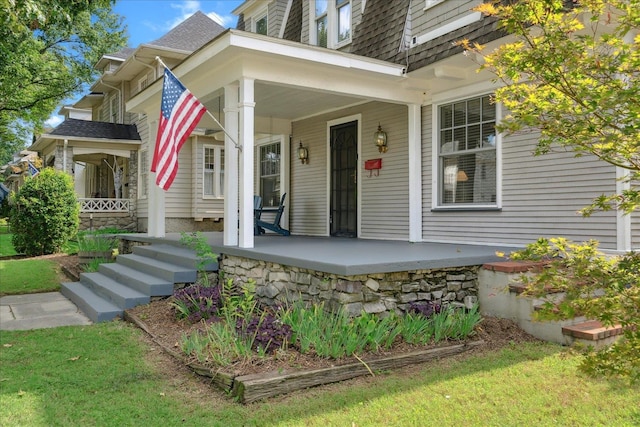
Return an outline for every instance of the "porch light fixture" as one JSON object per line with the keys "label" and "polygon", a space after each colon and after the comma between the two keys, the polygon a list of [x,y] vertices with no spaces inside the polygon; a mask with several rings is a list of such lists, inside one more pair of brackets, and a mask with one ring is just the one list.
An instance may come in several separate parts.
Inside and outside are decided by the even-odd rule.
{"label": "porch light fixture", "polygon": [[307,164],[308,162],[308,149],[302,145],[302,143],[300,140],[299,146],[297,151],[298,155],[298,157],[301,161],[302,164]]}
{"label": "porch light fixture", "polygon": [[384,132],[379,124],[377,131],[374,134],[374,141],[380,153],[386,153],[387,151],[387,136],[386,132]]}

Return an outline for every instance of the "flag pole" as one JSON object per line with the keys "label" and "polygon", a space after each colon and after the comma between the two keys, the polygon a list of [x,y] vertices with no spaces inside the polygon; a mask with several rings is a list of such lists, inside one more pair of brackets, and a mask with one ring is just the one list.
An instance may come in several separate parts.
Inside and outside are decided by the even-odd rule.
{"label": "flag pole", "polygon": [[[224,127],[212,113],[211,114],[207,108],[206,112],[230,139],[231,141],[239,151],[242,151],[242,146],[237,143],[233,136],[229,134],[227,130]],[[155,59],[157,61],[165,68],[171,71],[171,70],[162,60],[159,56],[156,56]]]}

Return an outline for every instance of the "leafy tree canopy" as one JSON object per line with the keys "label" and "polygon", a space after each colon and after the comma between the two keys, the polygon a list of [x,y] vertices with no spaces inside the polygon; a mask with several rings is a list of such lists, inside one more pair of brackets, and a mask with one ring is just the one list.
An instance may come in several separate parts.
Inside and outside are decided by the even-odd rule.
{"label": "leafy tree canopy", "polygon": [[485,61],[480,68],[489,70],[506,85],[496,91],[496,99],[505,105],[510,112],[498,128],[502,131],[515,132],[529,128],[539,129],[542,133],[535,154],[543,154],[552,150],[554,145],[573,149],[577,155],[592,154],[605,161],[628,171],[628,187],[619,194],[602,195],[582,211],[584,215],[589,215],[596,209],[609,210],[617,207],[629,213],[640,207],[640,190],[637,184],[640,179],[640,15],[640,0],[524,0],[520,1],[479,5],[476,10],[497,18],[501,27],[515,37],[511,41],[490,52],[483,46],[464,41],[460,43],[469,51],[482,55]]}
{"label": "leafy tree canopy", "polygon": [[72,0],[63,2],[55,0],[0,0],[4,12],[0,20],[0,164],[11,160],[11,154],[19,149],[30,134],[41,130],[42,125],[61,101],[80,92],[85,84],[97,78],[93,68],[102,55],[120,50],[127,43],[126,30],[122,24],[122,18],[112,12],[113,0]]}

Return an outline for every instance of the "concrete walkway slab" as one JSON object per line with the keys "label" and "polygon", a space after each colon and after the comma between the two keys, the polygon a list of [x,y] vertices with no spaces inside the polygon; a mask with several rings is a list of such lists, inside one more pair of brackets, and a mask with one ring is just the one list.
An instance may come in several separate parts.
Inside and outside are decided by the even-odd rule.
{"label": "concrete walkway slab", "polygon": [[0,298],[0,330],[25,330],[75,325],[88,325],[93,323],[71,301],[58,292],[7,296]]}

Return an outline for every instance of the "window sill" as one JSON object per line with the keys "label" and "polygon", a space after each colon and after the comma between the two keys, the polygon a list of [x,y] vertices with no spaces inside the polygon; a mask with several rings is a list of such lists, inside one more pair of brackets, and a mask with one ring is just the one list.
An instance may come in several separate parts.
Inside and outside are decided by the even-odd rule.
{"label": "window sill", "polygon": [[224,200],[224,197],[222,196],[207,195],[203,195],[203,200]]}
{"label": "window sill", "polygon": [[502,207],[492,206],[449,206],[440,207],[432,208],[431,211],[435,213],[442,212],[459,212],[476,211],[480,211],[497,212],[502,211]]}

